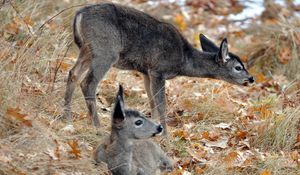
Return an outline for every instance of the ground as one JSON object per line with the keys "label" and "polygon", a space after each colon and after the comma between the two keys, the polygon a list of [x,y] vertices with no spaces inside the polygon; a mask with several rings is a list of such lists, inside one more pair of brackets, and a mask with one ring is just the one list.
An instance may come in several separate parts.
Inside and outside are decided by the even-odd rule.
{"label": "ground", "polygon": [[[298,126],[300,114],[300,92],[298,47],[300,42],[299,27],[299,19],[287,18],[279,20],[268,17],[262,26],[256,25],[241,29],[218,20],[217,15],[227,14],[226,8],[219,8],[216,0],[211,2],[218,10],[213,12],[201,9],[209,8],[204,4],[188,1],[194,8],[186,14],[177,5],[165,1],[158,5],[145,3],[146,1],[135,0],[128,4],[174,23],[195,47],[199,47],[198,33],[205,33],[218,43],[225,35],[229,37],[230,51],[238,53],[256,79],[256,83],[249,87],[236,86],[219,80],[184,77],[178,77],[167,81],[166,85],[168,126],[169,134],[168,138],[158,137],[154,139],[175,162],[175,170],[168,174],[211,174],[254,174],[267,175],[300,174],[300,164]],[[151,113],[141,74],[136,72],[119,70],[112,68],[101,82],[97,91],[97,109],[101,124],[98,128],[92,126],[78,82],[72,103],[73,121],[61,119],[63,100],[68,72],[75,63],[78,51],[72,40],[71,21],[78,6],[60,13],[58,12],[73,5],[84,4],[82,0],[72,1],[64,0],[62,1],[4,1],[0,8],[1,29],[0,34],[0,78],[1,82],[0,87],[0,174],[109,174],[105,164],[96,164],[92,158],[93,151],[103,138],[110,134],[110,115],[118,85],[123,84],[125,91],[125,104],[146,114]],[[216,29],[219,25],[227,28],[228,33],[221,33]],[[207,15],[214,15],[211,20],[202,19]],[[241,7],[236,5],[234,9],[238,12]],[[120,1],[120,3],[128,3],[128,1]],[[195,12],[195,7],[200,9]]]}

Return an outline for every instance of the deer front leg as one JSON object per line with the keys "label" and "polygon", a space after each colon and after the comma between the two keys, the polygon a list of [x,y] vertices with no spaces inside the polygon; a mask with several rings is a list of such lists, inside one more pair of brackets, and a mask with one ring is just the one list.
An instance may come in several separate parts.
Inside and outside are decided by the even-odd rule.
{"label": "deer front leg", "polygon": [[165,99],[165,80],[161,75],[154,73],[155,74],[150,74],[150,88],[152,93],[154,104],[154,113],[155,117],[159,116],[161,124],[164,128],[164,130],[163,134],[166,135],[167,135],[167,127],[165,117],[165,108],[166,104]]}
{"label": "deer front leg", "polygon": [[150,79],[149,75],[145,74],[143,74],[144,80],[144,84],[147,95],[149,99],[151,111],[151,116],[152,116],[156,115],[154,113],[155,108],[154,110],[155,107],[153,98],[152,93],[150,87]]}

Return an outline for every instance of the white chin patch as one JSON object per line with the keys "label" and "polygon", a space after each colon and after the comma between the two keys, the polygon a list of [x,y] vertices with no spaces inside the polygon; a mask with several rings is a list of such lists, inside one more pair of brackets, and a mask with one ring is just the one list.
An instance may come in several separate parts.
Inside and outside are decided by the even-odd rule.
{"label": "white chin patch", "polygon": [[163,132],[163,131],[157,134],[155,134],[161,136]]}

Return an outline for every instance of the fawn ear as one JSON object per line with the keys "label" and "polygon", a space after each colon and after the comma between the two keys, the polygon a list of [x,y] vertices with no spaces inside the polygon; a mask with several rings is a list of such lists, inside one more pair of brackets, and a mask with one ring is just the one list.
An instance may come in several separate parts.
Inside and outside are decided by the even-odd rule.
{"label": "fawn ear", "polygon": [[112,125],[118,128],[121,128],[125,119],[125,113],[123,97],[123,88],[120,84],[118,93],[117,95],[115,104],[112,117]]}
{"label": "fawn ear", "polygon": [[213,52],[215,53],[219,51],[219,48],[210,40],[205,36],[202,34],[201,33],[199,37],[200,39],[200,44],[202,48],[203,51],[208,52]]}
{"label": "fawn ear", "polygon": [[227,40],[225,37],[221,43],[217,58],[217,62],[220,63],[226,63],[230,58],[228,54],[228,47]]}

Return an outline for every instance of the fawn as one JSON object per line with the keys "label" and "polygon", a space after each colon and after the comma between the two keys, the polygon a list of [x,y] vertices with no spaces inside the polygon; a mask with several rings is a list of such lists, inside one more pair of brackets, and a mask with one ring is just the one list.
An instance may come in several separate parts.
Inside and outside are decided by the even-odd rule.
{"label": "fawn", "polygon": [[219,48],[211,41],[201,34],[200,37],[203,52],[193,47],[180,33],[173,25],[158,20],[145,13],[132,8],[111,3],[102,3],[104,4],[93,5],[85,7],[78,11],[75,16],[73,26],[75,42],[79,48],[80,52],[76,63],[69,73],[66,89],[65,98],[65,107],[64,116],[70,116],[70,105],[76,82],[85,71],[88,73],[80,84],[92,122],[96,126],[100,125],[96,110],[95,91],[99,82],[104,76],[111,66],[121,69],[138,71],[142,73],[144,77],[144,83],[147,94],[150,100],[151,114],[156,117],[160,117],[160,121],[164,129],[164,134],[166,134],[165,105],[165,80],[171,79],[177,76],[182,76],[212,78],[224,80],[230,83],[241,85],[246,85],[254,82],[253,78],[247,71],[238,56],[228,52],[228,46],[226,38],[221,43]]}
{"label": "fawn", "polygon": [[164,170],[171,171],[173,167],[171,159],[167,157],[158,145],[147,138],[149,138],[161,133],[163,129],[162,125],[155,123],[139,112],[134,110],[124,108],[123,93],[123,89],[120,85],[116,99],[115,106],[112,113],[112,125],[111,134],[103,143],[99,145],[94,153],[94,157],[97,162],[103,161],[103,162],[107,163],[109,170],[115,175],[131,175],[142,174],[149,175],[156,174],[157,170],[166,171]]}

